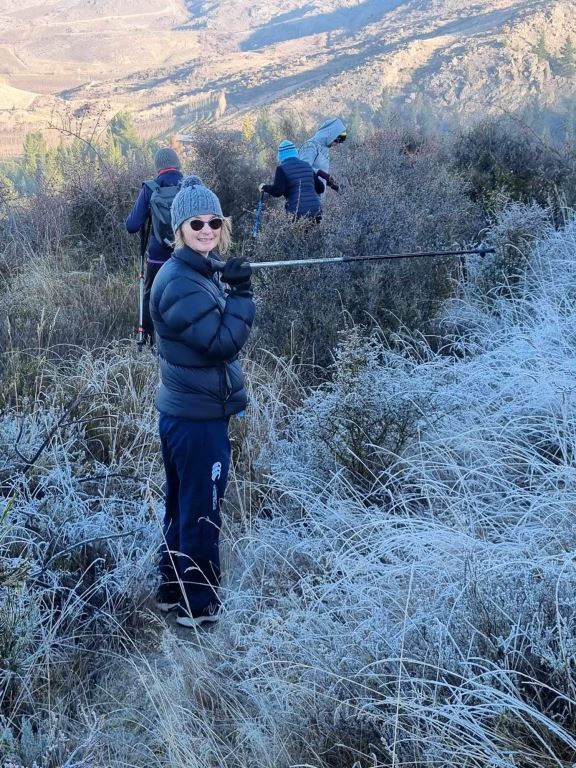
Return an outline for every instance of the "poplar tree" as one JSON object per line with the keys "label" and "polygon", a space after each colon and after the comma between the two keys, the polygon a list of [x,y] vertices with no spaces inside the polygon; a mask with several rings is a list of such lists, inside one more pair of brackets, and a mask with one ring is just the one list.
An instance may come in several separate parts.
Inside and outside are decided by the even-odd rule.
{"label": "poplar tree", "polygon": [[546,42],[544,32],[541,30],[538,40],[534,49],[534,52],[540,60],[547,61],[549,60],[550,56],[549,52],[546,46]]}
{"label": "poplar tree", "polygon": [[576,49],[570,36],[568,36],[565,41],[560,51],[560,55],[558,61],[560,74],[567,77],[575,76],[576,72]]}

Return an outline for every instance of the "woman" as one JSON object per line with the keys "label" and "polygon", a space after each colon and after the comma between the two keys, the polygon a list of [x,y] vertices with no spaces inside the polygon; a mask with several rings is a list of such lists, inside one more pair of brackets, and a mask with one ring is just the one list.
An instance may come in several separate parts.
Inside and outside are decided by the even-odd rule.
{"label": "woman", "polygon": [[166,478],[166,506],[164,524],[164,542],[160,564],[161,583],[157,598],[157,606],[164,612],[178,608],[177,623],[190,628],[216,619],[220,606],[218,591],[220,578],[219,537],[221,523],[219,507],[225,490],[230,459],[228,431],[229,417],[245,409],[247,400],[242,373],[237,356],[247,340],[255,314],[250,266],[239,257],[227,260],[221,279],[230,286],[224,293],[208,256],[217,248],[224,253],[230,245],[231,229],[216,195],[204,186],[198,177],[187,177],[174,200],[171,209],[172,228],[175,234],[175,249],[171,259],[161,268],[153,284],[150,306],[156,336],[161,378],[155,404],[160,412],[159,427]]}
{"label": "woman", "polygon": [[278,163],[273,184],[259,184],[259,192],[265,192],[275,197],[285,196],[286,200],[286,211],[297,219],[306,217],[319,222],[321,215],[321,204],[319,194],[324,191],[324,185],[312,168],[308,163],[298,159],[298,153],[294,144],[286,139],[280,143],[278,150]]}

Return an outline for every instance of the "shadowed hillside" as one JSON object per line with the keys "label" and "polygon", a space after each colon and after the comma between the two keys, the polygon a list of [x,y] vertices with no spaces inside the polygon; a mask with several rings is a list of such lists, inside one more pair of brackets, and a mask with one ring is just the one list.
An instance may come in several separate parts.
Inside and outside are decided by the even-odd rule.
{"label": "shadowed hillside", "polygon": [[414,104],[421,110],[458,116],[520,108],[537,103],[536,112],[565,113],[575,96],[576,61],[572,39],[576,40],[576,21],[569,0],[543,1],[489,0],[480,6],[470,0],[448,2],[409,0],[337,0],[299,4],[296,0],[221,0],[214,2],[171,0],[126,0],[113,4],[104,0],[62,1],[42,4],[5,2],[0,21],[1,81],[0,143],[7,145],[33,128],[45,127],[51,112],[67,106],[73,111],[93,104],[111,114],[120,110],[131,112],[143,136],[192,131],[198,122],[240,124],[244,114],[272,104],[314,117],[359,106],[365,110],[376,110],[384,97],[394,102]]}

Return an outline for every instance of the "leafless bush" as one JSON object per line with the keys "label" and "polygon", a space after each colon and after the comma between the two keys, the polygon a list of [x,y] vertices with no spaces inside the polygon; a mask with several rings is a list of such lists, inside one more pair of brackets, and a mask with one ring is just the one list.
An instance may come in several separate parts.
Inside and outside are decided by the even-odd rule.
{"label": "leafless bush", "polygon": [[[258,183],[264,180],[267,171],[263,171],[262,160],[254,151],[254,146],[233,134],[218,133],[211,131],[204,131],[194,137],[194,141],[186,157],[186,164],[189,172],[198,175],[219,197],[225,214],[233,217],[236,240],[249,237],[253,221],[253,215],[258,199]],[[275,151],[275,147],[270,147],[270,154]]]}
{"label": "leafless bush", "polygon": [[477,124],[460,135],[455,142],[454,155],[457,167],[466,173],[472,185],[474,195],[490,207],[497,196],[502,194],[528,203],[535,202],[542,206],[553,205],[556,216],[562,217],[562,208],[576,204],[576,157],[570,147],[559,147],[541,137],[520,120],[511,115],[498,118],[491,118]]}
{"label": "leafless bush", "polygon": [[490,226],[487,231],[486,243],[496,249],[495,255],[488,255],[481,259],[469,273],[469,283],[473,282],[476,290],[486,297],[510,296],[516,287],[522,284],[522,279],[530,263],[530,258],[535,244],[547,234],[553,226],[553,211],[548,207],[543,207],[535,202],[525,204],[513,201],[503,195],[494,200],[494,212]]}
{"label": "leafless bush", "polygon": [[65,252],[68,259],[73,260],[76,269],[86,269],[95,258],[104,259],[109,270],[125,268],[135,250],[135,241],[125,232],[124,221],[144,178],[148,175],[140,162],[113,164],[79,154],[63,158],[59,167],[60,181],[44,176],[40,177],[38,189],[28,196],[10,202],[5,220],[2,260],[11,273],[26,268],[29,260]]}

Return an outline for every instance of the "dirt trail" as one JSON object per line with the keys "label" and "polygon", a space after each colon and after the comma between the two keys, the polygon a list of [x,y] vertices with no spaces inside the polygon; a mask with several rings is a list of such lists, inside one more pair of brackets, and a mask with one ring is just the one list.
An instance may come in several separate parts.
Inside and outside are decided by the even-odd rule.
{"label": "dirt trail", "polygon": [[94,17],[87,19],[70,20],[54,22],[47,22],[43,25],[46,27],[70,26],[86,24],[91,24],[104,21],[114,21],[120,19],[133,19],[154,16],[165,16],[173,11],[173,7],[169,4],[163,8],[157,11],[151,11],[128,14],[110,15],[106,16]]}

